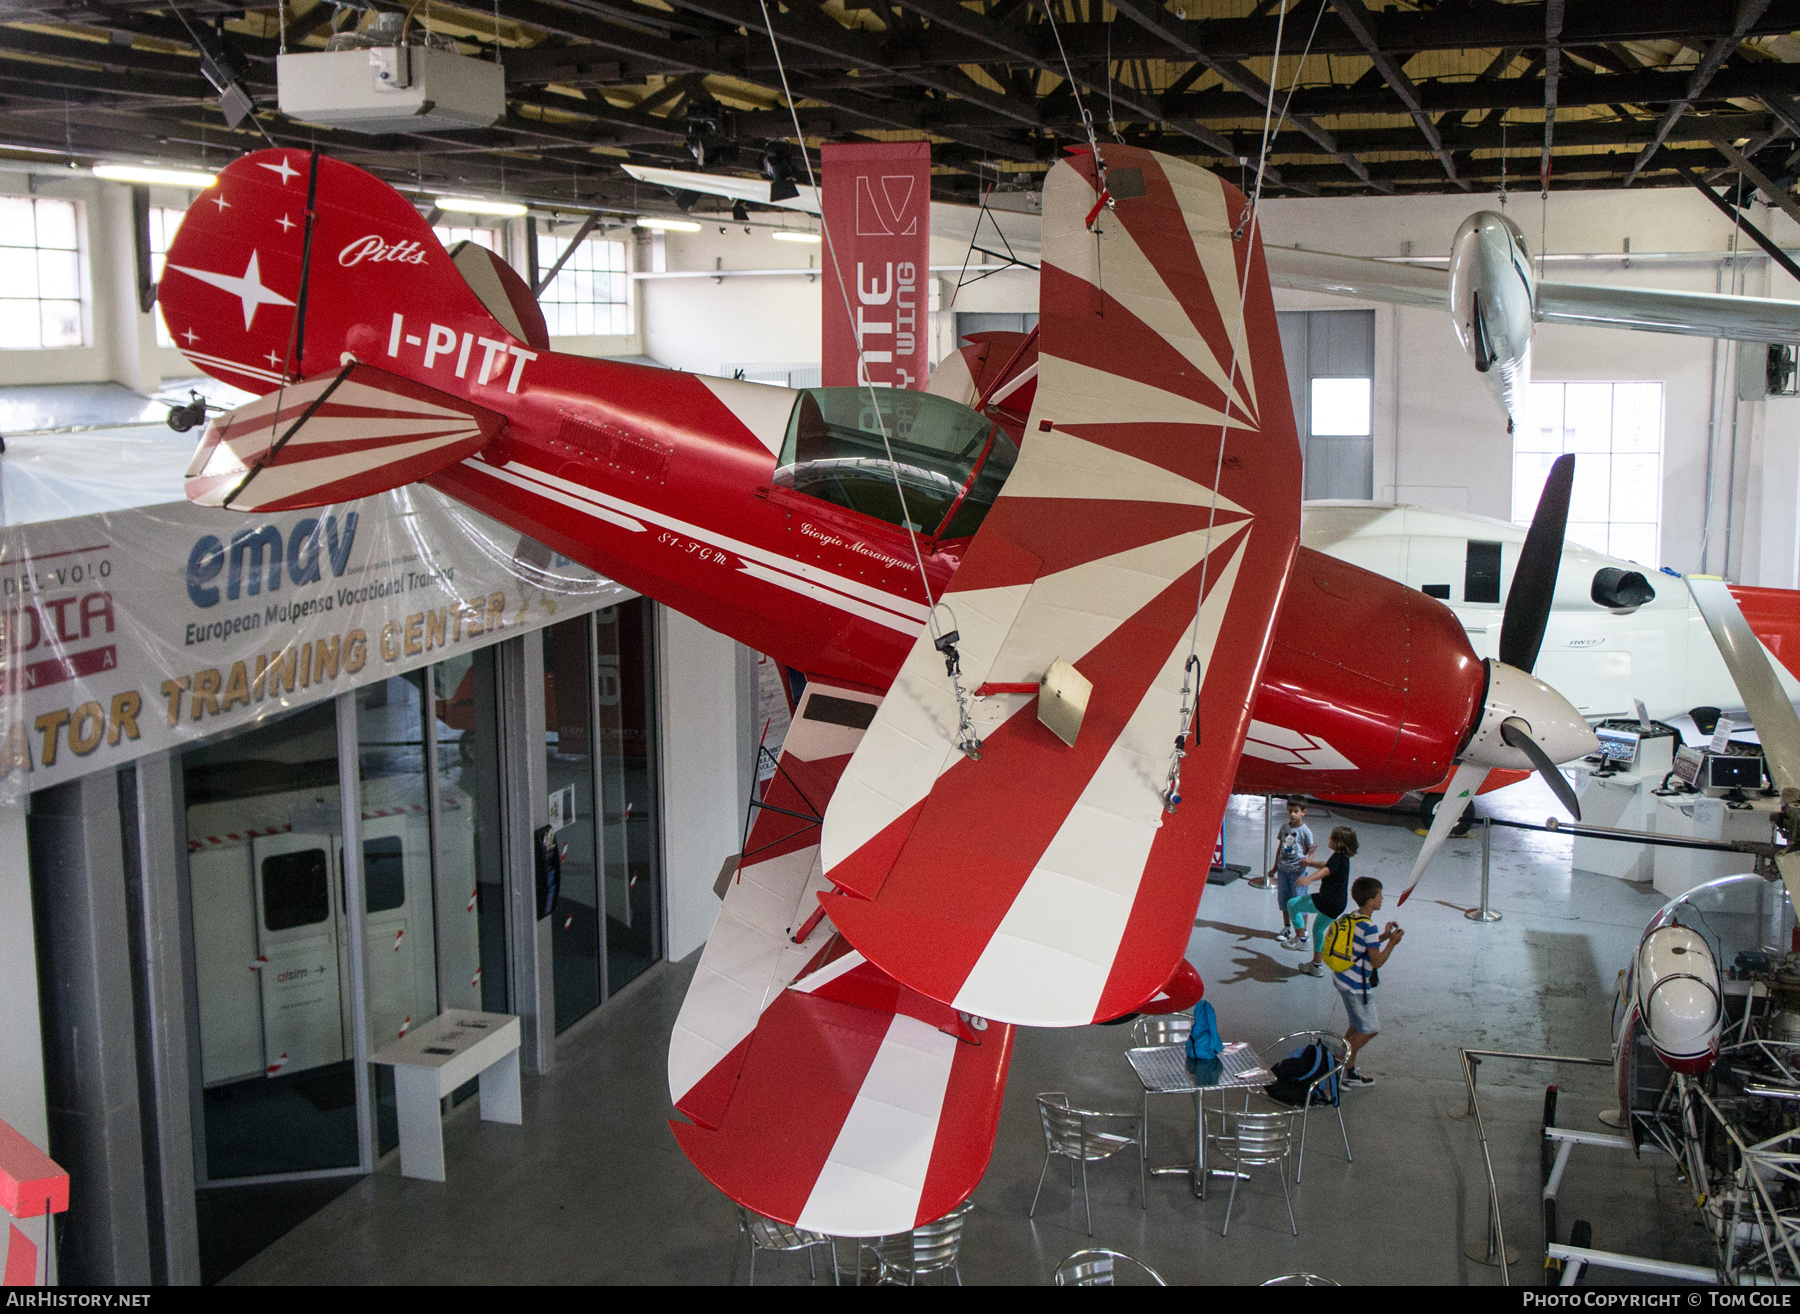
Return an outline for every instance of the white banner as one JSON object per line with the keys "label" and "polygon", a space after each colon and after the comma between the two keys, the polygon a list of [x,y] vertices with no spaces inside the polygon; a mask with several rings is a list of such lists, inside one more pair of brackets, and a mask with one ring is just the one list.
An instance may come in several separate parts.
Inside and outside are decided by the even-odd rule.
{"label": "white banner", "polygon": [[633,596],[631,592],[421,484],[373,498],[319,510],[247,516],[180,503],[4,528],[0,542],[0,800],[264,720],[293,708]]}

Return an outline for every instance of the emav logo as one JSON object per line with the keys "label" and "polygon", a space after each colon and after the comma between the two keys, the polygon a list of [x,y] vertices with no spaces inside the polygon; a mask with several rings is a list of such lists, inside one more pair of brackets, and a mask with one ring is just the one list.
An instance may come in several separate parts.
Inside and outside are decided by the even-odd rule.
{"label": "emav logo", "polygon": [[[230,536],[229,545],[210,533],[197,540],[187,561],[186,585],[189,598],[199,608],[213,607],[223,598],[236,601],[243,593],[256,597],[265,589],[275,592],[281,588],[284,560],[288,579],[296,586],[317,582],[322,578],[322,559],[328,562],[334,579],[346,570],[358,522],[357,512],[345,515],[341,532],[337,516],[303,519],[297,523],[284,541],[281,529],[272,525],[244,529]],[[222,572],[227,576],[223,591],[215,582]]]}

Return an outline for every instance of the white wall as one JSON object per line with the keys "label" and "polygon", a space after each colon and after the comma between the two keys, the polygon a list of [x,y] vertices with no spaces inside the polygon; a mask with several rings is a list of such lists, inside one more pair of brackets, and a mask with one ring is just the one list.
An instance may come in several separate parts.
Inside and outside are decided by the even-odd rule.
{"label": "white wall", "polygon": [[[26,818],[20,805],[0,806],[0,1002],[0,1114],[0,1118],[47,1153],[49,1146],[38,989],[37,959],[29,871]],[[33,1220],[20,1226],[34,1244],[43,1246],[43,1220]],[[0,1235],[0,1255],[4,1254],[7,1239]]]}
{"label": "white wall", "polygon": [[656,608],[665,899],[667,907],[665,956],[673,962],[703,945],[721,904],[712,889],[724,861],[738,851],[741,839],[740,705],[745,693],[736,643],[661,605]]}
{"label": "white wall", "polygon": [[[692,372],[716,374],[724,363],[803,363],[820,361],[821,280],[797,275],[770,277],[652,279],[641,281],[646,353],[668,366]],[[824,260],[823,246],[776,241],[768,228],[708,222],[700,233],[668,233],[664,239],[667,271],[775,269],[804,270]]]}

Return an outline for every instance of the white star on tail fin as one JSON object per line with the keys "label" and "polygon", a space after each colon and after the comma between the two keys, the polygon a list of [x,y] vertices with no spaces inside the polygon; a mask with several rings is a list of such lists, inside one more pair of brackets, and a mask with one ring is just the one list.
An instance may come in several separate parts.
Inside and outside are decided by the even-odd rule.
{"label": "white star on tail fin", "polygon": [[169,267],[239,297],[242,303],[245,330],[250,329],[256,310],[263,304],[294,306],[295,302],[263,285],[260,278],[258,253],[252,251],[243,276],[237,276],[185,266],[173,265]]}

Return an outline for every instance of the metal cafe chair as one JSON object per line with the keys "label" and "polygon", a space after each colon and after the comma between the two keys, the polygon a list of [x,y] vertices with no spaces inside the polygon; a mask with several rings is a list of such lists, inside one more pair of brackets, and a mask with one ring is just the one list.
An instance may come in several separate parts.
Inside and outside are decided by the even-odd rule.
{"label": "metal cafe chair", "polygon": [[1054,1284],[1058,1286],[1168,1285],[1154,1268],[1126,1254],[1106,1249],[1085,1249],[1073,1253],[1060,1262],[1054,1274]]}
{"label": "metal cafe chair", "polygon": [[780,1253],[804,1251],[808,1254],[811,1277],[816,1282],[817,1274],[815,1250],[822,1245],[832,1251],[834,1284],[837,1280],[836,1252],[831,1238],[823,1234],[796,1228],[751,1211],[740,1205],[737,1208],[740,1232],[747,1234],[751,1242],[750,1259],[750,1284],[754,1287],[757,1251]]}
{"label": "metal cafe chair", "polygon": [[[1193,1027],[1191,1014],[1142,1015],[1134,1019],[1131,1025],[1132,1048],[1159,1046],[1185,1046]],[[1141,1102],[1142,1131],[1141,1157],[1148,1159],[1148,1103],[1150,1094],[1187,1094],[1192,1092],[1180,1091],[1154,1091],[1145,1087]]]}
{"label": "metal cafe chair", "polygon": [[[1050,1161],[1054,1157],[1065,1157],[1071,1161],[1071,1190],[1073,1189],[1075,1168],[1079,1163],[1089,1236],[1093,1233],[1087,1178],[1087,1163],[1108,1158],[1126,1148],[1134,1145],[1140,1147],[1140,1205],[1145,1207],[1146,1167],[1141,1153],[1143,1134],[1142,1122],[1129,1114],[1101,1112],[1076,1108],[1069,1104],[1067,1095],[1061,1092],[1045,1092],[1036,1097],[1046,1145],[1046,1158],[1028,1216],[1033,1217]],[[1104,1125],[1130,1124],[1130,1133],[1105,1131]]]}
{"label": "metal cafe chair", "polygon": [[[863,1247],[874,1255],[878,1264],[876,1279],[878,1283],[915,1285],[919,1277],[948,1271],[960,1286],[959,1255],[966,1219],[975,1206],[966,1202],[938,1220],[921,1225],[906,1233],[881,1237],[873,1247]],[[860,1253],[858,1270],[861,1274]]]}
{"label": "metal cafe chair", "polygon": [[1244,1169],[1277,1166],[1293,1235],[1298,1236],[1285,1169],[1294,1147],[1294,1115],[1291,1111],[1259,1112],[1221,1110],[1207,1112],[1208,1123],[1219,1128],[1207,1132],[1209,1143],[1231,1173],[1232,1185],[1221,1235],[1228,1235],[1229,1223],[1239,1181],[1246,1176]]}
{"label": "metal cafe chair", "polygon": [[1328,1032],[1310,1030],[1297,1032],[1277,1039],[1258,1052],[1261,1065],[1272,1070],[1275,1064],[1303,1045],[1317,1043],[1323,1046],[1331,1061],[1330,1067],[1309,1085],[1301,1114],[1301,1128],[1294,1180],[1298,1185],[1302,1177],[1307,1124],[1311,1105],[1315,1102],[1333,1107],[1338,1120],[1348,1162],[1354,1162],[1342,1113],[1342,1075],[1348,1065],[1348,1046],[1342,1037]]}

